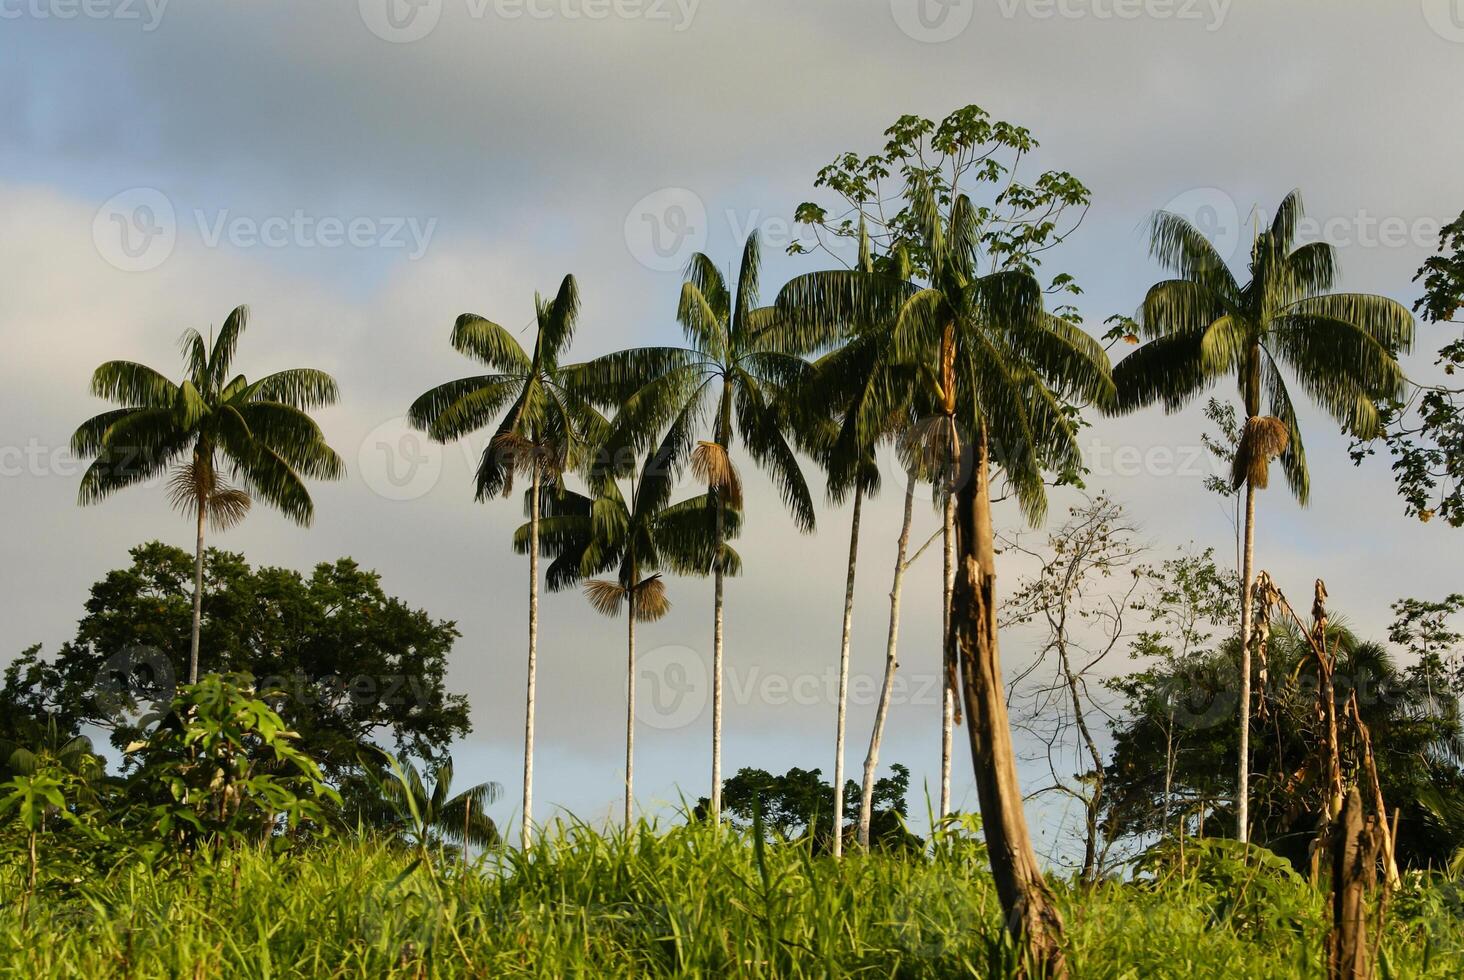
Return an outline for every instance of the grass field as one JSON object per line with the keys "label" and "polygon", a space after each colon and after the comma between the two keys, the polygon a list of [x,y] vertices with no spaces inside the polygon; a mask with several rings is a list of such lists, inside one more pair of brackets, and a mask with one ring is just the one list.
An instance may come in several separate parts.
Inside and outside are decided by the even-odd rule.
{"label": "grass field", "polygon": [[[3,869],[4,908],[0,910],[0,958],[5,976],[154,977],[680,976],[927,977],[1003,975],[1010,967],[982,845],[968,838],[939,837],[928,859],[856,854],[837,864],[798,845],[755,846],[743,835],[688,826],[607,837],[582,826],[560,825],[525,857],[513,850],[485,856],[467,868],[449,855],[422,855],[372,842],[339,840],[281,857],[254,850],[187,868],[129,864],[105,878],[47,886],[23,923],[16,896],[24,879],[15,866]],[[1086,891],[1056,882],[1068,929],[1070,961],[1076,977],[1322,977],[1326,899],[1279,865],[1238,862],[1191,846],[1184,871],[1172,867],[1152,879],[1105,883]],[[1414,878],[1391,902],[1381,952],[1384,977],[1464,976],[1464,887],[1450,880]]]}

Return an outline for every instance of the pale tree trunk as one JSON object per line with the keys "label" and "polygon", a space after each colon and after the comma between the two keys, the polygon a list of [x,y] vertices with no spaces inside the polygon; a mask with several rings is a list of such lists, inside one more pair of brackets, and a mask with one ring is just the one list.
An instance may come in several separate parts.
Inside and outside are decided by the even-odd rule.
{"label": "pale tree trunk", "polygon": [[943,611],[941,668],[942,674],[942,731],[940,784],[938,817],[944,819],[951,811],[951,772],[953,753],[953,738],[956,708],[956,673],[951,641],[951,605],[955,570],[954,563],[955,501],[953,488],[948,488],[944,505],[943,526]]}
{"label": "pale tree trunk", "polygon": [[1062,948],[1063,922],[1035,855],[1028,830],[1016,768],[998,650],[995,560],[989,481],[987,439],[984,427],[976,444],[975,472],[959,493],[957,520],[957,570],[952,607],[953,638],[961,667],[965,717],[986,844],[1005,923],[1027,961],[1040,975],[1057,978],[1067,976]]}
{"label": "pale tree trunk", "polygon": [[855,589],[855,579],[863,493],[863,487],[856,483],[854,496],[842,631],[838,682],[836,744],[833,785],[834,789],[832,820],[833,843],[832,852],[836,859],[843,855],[843,810],[847,697],[851,652],[851,642]]}
{"label": "pale tree trunk", "polygon": [[632,584],[627,594],[628,623],[627,628],[627,699],[624,820],[627,833],[632,826],[633,812],[633,779],[636,675],[635,652],[635,632],[636,610],[635,603],[636,575],[632,571],[631,580]]}
{"label": "pale tree trunk", "polygon": [[1249,736],[1251,701],[1251,644],[1253,601],[1251,584],[1253,575],[1256,490],[1247,479],[1242,560],[1241,635],[1239,701],[1239,754],[1236,799],[1237,839],[1243,843],[1249,840],[1248,784],[1249,780]]}
{"label": "pale tree trunk", "polygon": [[913,514],[915,477],[913,471],[907,475],[907,487],[890,598],[891,606],[884,676],[875,719],[863,770],[858,836],[859,845],[867,850],[870,846],[870,832],[872,816],[872,794],[881,743],[890,703],[897,664],[897,650],[900,614],[900,602]]}
{"label": "pale tree trunk", "polygon": [[521,845],[524,850],[528,850],[532,840],[532,791],[538,615],[538,588],[541,469],[537,458],[533,465],[532,476],[529,533],[529,554],[530,578],[528,630],[529,628],[525,719],[524,760]]}
{"label": "pale tree trunk", "polygon": [[724,581],[723,555],[724,547],[724,503],[718,490],[715,523],[714,608],[713,661],[713,709],[711,817],[714,825],[720,825],[722,792],[721,765],[723,711],[723,627]]}
{"label": "pale tree trunk", "polygon": [[197,518],[195,560],[190,646],[189,684],[198,683],[201,631],[201,607],[204,573],[206,502],[201,496],[197,503]]}

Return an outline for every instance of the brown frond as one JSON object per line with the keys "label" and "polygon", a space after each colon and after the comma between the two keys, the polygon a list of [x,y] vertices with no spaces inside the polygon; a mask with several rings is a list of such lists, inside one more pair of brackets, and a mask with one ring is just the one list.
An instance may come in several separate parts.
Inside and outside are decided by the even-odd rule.
{"label": "brown frond", "polygon": [[707,485],[709,489],[718,493],[724,503],[734,508],[742,507],[742,488],[738,474],[725,447],[715,442],[699,441],[691,456],[691,470],[695,478]]}
{"label": "brown frond", "polygon": [[250,495],[243,489],[232,487],[220,487],[207,500],[207,516],[212,527],[218,531],[228,530],[243,520],[249,511],[252,503]]}
{"label": "brown frond", "polygon": [[611,617],[618,617],[621,606],[626,596],[626,591],[618,581],[597,579],[586,582],[583,589],[586,598],[595,609],[602,614]]}
{"label": "brown frond", "polygon": [[664,582],[659,574],[647,577],[635,587],[635,612],[637,622],[652,622],[662,618],[671,610],[671,604],[667,598]]}
{"label": "brown frond", "polygon": [[167,496],[172,507],[188,516],[196,518],[201,503],[210,526],[218,531],[224,531],[239,523],[248,513],[253,500],[245,490],[231,486],[220,477],[210,458],[195,456],[175,467],[168,483]]}
{"label": "brown frond", "polygon": [[1289,442],[1289,434],[1284,422],[1273,416],[1255,416],[1247,420],[1241,434],[1232,465],[1232,486],[1237,489],[1247,483],[1258,489],[1265,489],[1268,485],[1269,465],[1271,460],[1285,451]]}

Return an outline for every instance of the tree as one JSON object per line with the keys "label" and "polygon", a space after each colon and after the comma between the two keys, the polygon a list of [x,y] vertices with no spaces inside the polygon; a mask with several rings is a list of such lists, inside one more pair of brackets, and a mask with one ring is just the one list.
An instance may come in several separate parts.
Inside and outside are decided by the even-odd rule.
{"label": "tree", "polygon": [[335,381],[320,371],[303,368],[280,371],[251,383],[242,374],[230,376],[235,350],[248,322],[247,306],[234,308],[211,345],[195,330],[187,330],[181,340],[187,376],[177,384],[153,369],[131,361],[109,361],[95,369],[91,394],[123,405],[83,422],[71,439],[75,455],[97,457],[82,477],[78,501],[84,505],[98,502],[116,491],[171,471],[168,496],[174,507],[196,520],[193,617],[188,674],[190,684],[198,681],[205,524],[223,531],[244,518],[254,497],[261,498],[304,527],[312,521],[314,506],[304,482],[305,478],[338,479],[344,475],[344,465],[307,412],[333,404],[339,395]]}
{"label": "tree", "polygon": [[496,429],[484,450],[475,476],[476,500],[511,494],[514,474],[529,473],[529,606],[521,844],[527,850],[532,838],[532,791],[535,689],[537,665],[539,554],[538,537],[543,491],[578,460],[587,446],[593,443],[602,419],[581,396],[560,361],[572,338],[581,304],[574,276],[566,275],[552,300],[535,295],[537,333],[532,353],[526,353],[509,330],[476,314],[459,315],[449,338],[454,349],[485,364],[495,373],[466,377],[438,386],[419,397],[409,409],[409,422],[441,443],[461,438],[498,421]]}
{"label": "tree", "polygon": [[412,762],[381,754],[368,772],[377,796],[363,802],[356,814],[361,824],[401,840],[426,855],[450,842],[462,848],[465,856],[467,847],[488,848],[500,845],[500,837],[495,823],[486,813],[486,807],[496,801],[503,789],[497,782],[483,782],[452,795],[453,765],[449,758],[434,766],[426,778]]}
{"label": "tree", "polygon": [[[723,796],[727,812],[747,830],[751,830],[757,810],[765,833],[775,840],[791,841],[810,837],[815,852],[831,852],[834,842],[854,831],[860,815],[860,787],[851,780],[845,783],[842,795],[854,819],[853,824],[834,824],[827,818],[836,797],[832,786],[823,781],[820,770],[803,770],[796,767],[777,777],[762,769],[744,768],[725,781]],[[872,797],[874,845],[887,850],[903,849],[912,853],[922,853],[924,842],[906,829],[904,821],[908,813],[909,768],[897,763],[891,765],[891,775],[877,779]],[[704,798],[699,805],[703,810],[707,802]]]}
{"label": "tree", "polygon": [[[787,287],[778,304],[800,329],[800,342],[815,343],[821,330],[870,328],[894,316],[895,357],[914,365],[924,390],[940,408],[935,451],[962,480],[954,488],[954,578],[946,656],[958,662],[985,832],[1008,927],[1038,969],[1055,975],[1065,972],[1060,946],[1061,921],[1031,847],[1018,786],[997,648],[990,468],[999,468],[1029,520],[1039,520],[1045,508],[1044,472],[1075,475],[1081,466],[1070,399],[1103,403],[1113,395],[1103,348],[1075,324],[1043,309],[1043,290],[1034,275],[1039,254],[1062,239],[1057,218],[1067,207],[1087,205],[1087,190],[1068,173],[1046,172],[1030,185],[1016,179],[1014,169],[1035,142],[1026,130],[989,119],[977,106],[967,106],[938,124],[910,115],[891,127],[885,153],[862,160],[847,154],[819,176],[850,203],[851,213],[831,223],[822,209],[808,204],[798,216],[836,234],[852,234],[857,222],[879,221],[886,254],[906,253],[914,276],[895,282],[849,269],[801,276]],[[880,184],[895,172],[903,184],[900,211],[886,221]],[[958,188],[963,173],[992,186],[991,200],[977,204]],[[1053,289],[1070,288],[1070,277],[1057,276]],[[954,465],[969,454],[971,468]]]}
{"label": "tree", "polygon": [[[1399,494],[1404,498],[1406,512],[1426,522],[1437,515],[1452,527],[1464,526],[1464,388],[1443,381],[1429,385],[1410,380],[1403,396],[1382,406],[1383,442],[1393,460],[1392,467]],[[1428,323],[1460,325],[1459,313],[1464,307],[1464,212],[1441,231],[1438,254],[1429,258],[1419,270],[1414,281],[1423,280],[1425,292],[1412,309]],[[1464,339],[1456,339],[1440,347],[1434,363],[1448,379],[1464,368]],[[1375,446],[1358,439],[1350,450],[1356,464],[1374,453]]]}
{"label": "tree", "polygon": [[[379,575],[344,559],[317,565],[309,575],[282,568],[251,568],[240,555],[209,548],[205,555],[203,640],[221,672],[252,675],[262,698],[281,716],[330,781],[344,787],[360,772],[360,746],[378,742],[433,765],[445,758],[445,747],[470,731],[467,699],[446,690],[447,658],[459,633],[452,622],[439,620],[383,592]],[[93,726],[109,732],[112,745],[120,750],[146,735],[138,715],[169,703],[181,674],[190,634],[192,557],[180,549],[154,542],[131,549],[131,565],[111,572],[93,585],[75,636],[50,659],[33,647],[7,666],[0,697],[0,738],[32,745],[52,722],[65,738]]]}
{"label": "tree", "polygon": [[[632,485],[629,506],[614,480],[597,473],[598,494],[591,498],[559,487],[547,497],[548,512],[541,524],[540,545],[545,556],[553,559],[545,577],[551,592],[583,583],[586,596],[596,611],[613,618],[625,607],[627,614],[627,676],[625,798],[624,818],[627,829],[632,825],[635,715],[636,623],[660,620],[670,609],[661,572],[707,575],[717,555],[715,501],[704,494],[675,504],[667,503],[672,487],[671,473],[659,454],[651,454]],[[740,511],[727,511],[723,516],[723,536],[734,538],[740,529]],[[740,557],[724,543],[720,548],[727,573],[736,575],[740,568]],[[521,551],[528,547],[529,528],[524,525],[515,534],[515,548]],[[615,571],[613,580],[589,577]]]}
{"label": "tree", "polygon": [[[689,262],[676,314],[690,346],[638,348],[605,355],[583,366],[577,376],[601,405],[619,408],[601,451],[613,461],[624,456],[625,448],[644,449],[659,440],[656,456],[674,473],[687,464],[712,495],[715,526],[713,641],[713,722],[711,813],[714,823],[720,819],[723,718],[723,628],[724,582],[729,563],[723,552],[727,510],[742,508],[742,484],[731,455],[738,438],[756,463],[768,470],[801,531],[813,531],[816,515],[809,490],[785,431],[788,425],[783,392],[806,381],[812,368],[800,357],[789,352],[788,339],[774,309],[757,306],[760,262],[756,232],[745,241],[735,292],[709,257],[697,252]],[[711,439],[694,442],[709,411]]]}
{"label": "tree", "polygon": [[1208,240],[1186,218],[1158,211],[1150,222],[1150,253],[1175,276],[1151,287],[1142,305],[1137,327],[1149,341],[1119,363],[1114,373],[1119,389],[1117,412],[1128,412],[1158,401],[1175,412],[1227,374],[1237,379],[1245,417],[1233,467],[1232,486],[1246,486],[1241,578],[1239,750],[1236,791],[1239,840],[1248,840],[1251,589],[1254,565],[1255,492],[1267,486],[1270,459],[1278,456],[1292,493],[1305,506],[1309,496],[1309,475],[1296,413],[1280,366],[1285,365],[1310,397],[1356,439],[1372,439],[1383,433],[1377,401],[1398,396],[1404,379],[1394,354],[1411,349],[1414,320],[1403,306],[1381,296],[1331,292],[1338,275],[1333,247],[1322,241],[1295,247],[1297,225],[1303,215],[1301,196],[1295,190],[1282,201],[1269,228],[1256,234],[1250,261],[1250,281],[1241,286]]}

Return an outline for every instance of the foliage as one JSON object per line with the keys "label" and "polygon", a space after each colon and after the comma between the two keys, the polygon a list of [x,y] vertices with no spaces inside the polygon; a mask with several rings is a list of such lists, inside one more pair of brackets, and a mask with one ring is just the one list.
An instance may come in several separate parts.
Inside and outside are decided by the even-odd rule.
{"label": "foliage", "polygon": [[[239,554],[210,549],[206,558],[202,636],[212,662],[224,671],[252,674],[270,705],[300,737],[300,744],[333,780],[358,770],[361,743],[389,738],[399,752],[436,762],[444,758],[444,747],[469,731],[467,699],[445,690],[447,657],[459,632],[453,622],[437,620],[384,593],[379,576],[347,558],[318,565],[308,577],[283,568],[251,568]],[[141,737],[136,713],[156,702],[168,703],[178,680],[186,675],[192,560],[183,551],[155,542],[131,549],[131,566],[111,572],[93,586],[75,637],[50,661],[33,647],[7,666],[0,694],[0,738],[28,744],[38,740],[49,723],[69,737],[86,725],[108,729],[118,750]]]}
{"label": "foliage", "polygon": [[390,839],[399,839],[414,846],[422,853],[443,849],[448,841],[460,847],[486,848],[498,846],[501,841],[495,822],[486,815],[486,807],[499,798],[503,788],[495,782],[479,783],[456,794],[452,793],[453,766],[450,759],[438,765],[425,778],[412,763],[383,754],[376,759],[377,765],[367,769],[367,777],[377,793],[374,797],[362,801],[354,813],[347,811],[344,821],[348,827],[354,822]]}
{"label": "foliage", "polygon": [[[809,837],[816,853],[827,851],[830,845],[830,818],[833,811],[833,787],[823,780],[820,769],[806,770],[795,767],[779,777],[761,769],[743,768],[724,782],[723,797],[725,810],[740,822],[743,830],[752,830],[754,814],[773,840],[793,841]],[[874,781],[871,826],[871,845],[880,848],[923,848],[923,842],[905,828],[904,820],[908,815],[909,769],[901,764],[891,764],[891,775]],[[845,838],[851,841],[859,823],[862,799],[859,783],[847,779],[844,789]]]}

